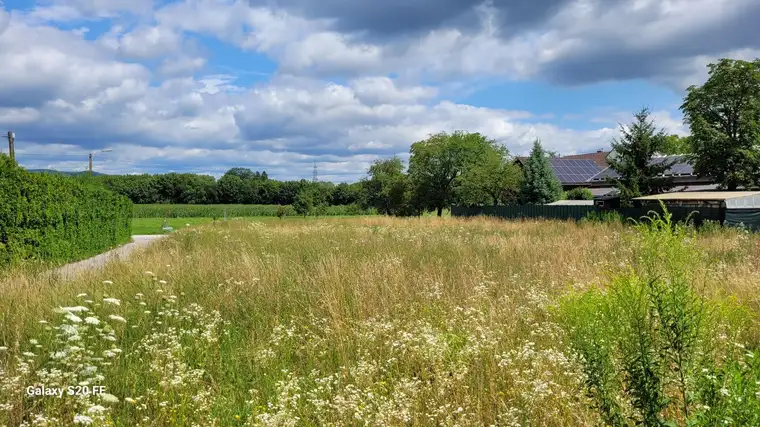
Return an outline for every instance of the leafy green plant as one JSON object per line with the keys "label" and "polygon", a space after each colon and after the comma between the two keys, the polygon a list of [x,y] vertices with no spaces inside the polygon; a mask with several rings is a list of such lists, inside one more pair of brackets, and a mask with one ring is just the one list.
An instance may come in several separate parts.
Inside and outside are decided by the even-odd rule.
{"label": "leafy green plant", "polygon": [[593,200],[594,196],[590,189],[583,187],[578,187],[570,190],[565,193],[565,199],[570,200]]}
{"label": "leafy green plant", "polygon": [[93,182],[56,174],[33,174],[17,165],[4,155],[0,155],[0,225],[0,265],[16,264],[28,260],[48,261],[57,263],[86,258],[118,245],[128,242],[131,236],[132,204],[127,198],[116,194]]}
{"label": "leafy green plant", "polygon": [[705,420],[732,419],[728,412],[743,420],[750,420],[760,409],[748,396],[727,403],[724,398],[721,407],[735,405],[717,415],[704,409],[714,407],[717,397],[706,378],[720,378],[719,383],[736,382],[737,394],[746,394],[748,375],[757,378],[751,365],[737,359],[731,346],[717,346],[715,337],[725,334],[726,327],[736,339],[741,328],[741,311],[728,303],[722,305],[701,295],[698,286],[704,280],[693,272],[692,265],[705,262],[704,255],[692,245],[696,236],[694,228],[681,223],[673,223],[671,214],[663,206],[663,214],[651,213],[649,217],[634,223],[637,232],[632,242],[639,254],[627,269],[614,275],[606,291],[593,290],[568,296],[560,302],[557,313],[568,334],[572,348],[581,358],[585,373],[587,391],[605,422],[610,425],[625,425],[629,422],[650,426],[674,425],[683,420],[702,426]]}

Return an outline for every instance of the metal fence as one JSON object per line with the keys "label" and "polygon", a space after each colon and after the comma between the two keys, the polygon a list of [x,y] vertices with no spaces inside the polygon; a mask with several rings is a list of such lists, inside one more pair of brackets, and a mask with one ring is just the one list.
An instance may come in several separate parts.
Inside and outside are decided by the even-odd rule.
{"label": "metal fence", "polygon": [[[564,220],[580,220],[596,213],[617,212],[622,218],[639,220],[643,217],[650,216],[651,212],[663,213],[659,206],[651,207],[643,207],[604,209],[594,206],[531,205],[516,205],[511,206],[462,207],[458,206],[452,207],[452,216],[463,217],[484,216],[497,217],[507,219],[525,219],[534,218]],[[697,208],[677,207],[667,207],[668,212],[672,215],[672,221],[677,222],[689,219],[699,226],[706,220],[716,221],[723,223],[726,215],[723,208],[702,207]]]}

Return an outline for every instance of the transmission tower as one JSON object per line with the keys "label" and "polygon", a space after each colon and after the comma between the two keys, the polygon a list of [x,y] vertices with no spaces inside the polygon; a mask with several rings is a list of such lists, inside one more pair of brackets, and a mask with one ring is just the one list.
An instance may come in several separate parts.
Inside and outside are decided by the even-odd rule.
{"label": "transmission tower", "polygon": [[315,160],[313,168],[313,182],[317,182],[318,181],[318,177],[317,164]]}

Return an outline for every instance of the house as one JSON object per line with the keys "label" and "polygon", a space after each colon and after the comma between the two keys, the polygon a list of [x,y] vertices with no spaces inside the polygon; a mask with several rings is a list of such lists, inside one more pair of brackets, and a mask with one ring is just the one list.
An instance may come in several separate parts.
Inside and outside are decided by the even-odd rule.
{"label": "house", "polygon": [[[610,185],[609,180],[620,176],[609,166],[608,159],[616,153],[609,151],[599,150],[595,153],[579,154],[555,157],[551,157],[551,165],[564,190],[568,190],[578,187],[584,187],[589,188],[595,197],[603,196],[614,192],[614,188]],[[717,186],[708,178],[702,178],[697,176],[692,167],[687,161],[685,156],[661,156],[654,158],[652,162],[676,162],[662,175],[672,179],[675,186],[670,192],[715,190]],[[525,163],[527,157],[517,157],[514,162],[522,167]]]}

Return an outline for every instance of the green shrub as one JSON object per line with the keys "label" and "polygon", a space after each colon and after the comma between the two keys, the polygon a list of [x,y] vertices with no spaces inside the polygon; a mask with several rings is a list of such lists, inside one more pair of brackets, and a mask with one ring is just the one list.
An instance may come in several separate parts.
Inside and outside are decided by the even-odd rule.
{"label": "green shrub", "polygon": [[131,232],[132,204],[126,197],[120,196],[99,185],[61,175],[31,173],[20,167],[4,155],[0,155],[0,231],[0,265],[16,264],[28,260],[50,261],[56,263],[87,258],[130,240]]}
{"label": "green shrub", "polygon": [[756,425],[760,415],[760,371],[753,355],[745,357],[740,341],[749,319],[748,311],[730,302],[708,300],[697,291],[703,278],[694,273],[693,266],[705,263],[704,254],[693,246],[696,230],[685,225],[672,223],[670,214],[663,207],[664,213],[635,223],[637,232],[632,242],[638,253],[636,260],[628,269],[615,275],[605,292],[594,290],[565,297],[558,306],[557,314],[568,335],[571,347],[581,359],[586,379],[586,390],[606,424],[616,426],[634,424],[652,426],[685,425]]}
{"label": "green shrub", "polygon": [[593,200],[594,196],[590,189],[582,187],[578,187],[570,190],[565,193],[565,198],[568,200]]}
{"label": "green shrub", "polygon": [[601,223],[606,223],[621,224],[625,222],[624,218],[619,212],[612,210],[608,211],[591,211],[581,220],[586,222]]}
{"label": "green shrub", "polygon": [[[226,212],[227,218],[251,217],[278,217],[278,205],[190,205],[168,204],[149,204],[147,205],[134,205],[134,218],[181,218],[202,217],[209,218],[214,217],[223,218]],[[328,216],[355,215],[370,215],[375,214],[375,210],[363,210],[356,205],[340,205],[336,206],[328,206],[323,215]],[[296,212],[291,205],[282,205],[284,210],[284,216],[295,216]]]}

